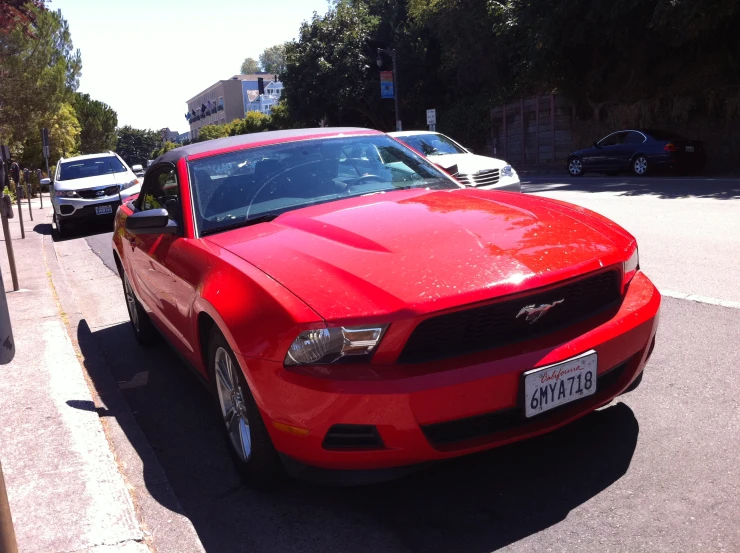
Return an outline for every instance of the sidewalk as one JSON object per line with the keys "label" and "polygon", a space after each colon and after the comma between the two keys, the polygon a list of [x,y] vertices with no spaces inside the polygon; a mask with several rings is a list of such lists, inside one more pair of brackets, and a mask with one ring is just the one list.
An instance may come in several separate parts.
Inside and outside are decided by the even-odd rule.
{"label": "sidewalk", "polygon": [[4,242],[0,247],[0,263],[8,301],[16,349],[15,360],[0,368],[0,452],[19,551],[46,553],[107,553],[111,552],[138,553],[170,549],[157,547],[132,500],[134,485],[123,474],[118,450],[114,455],[101,422],[105,412],[88,386],[87,377],[65,326],[67,315],[61,308],[52,280],[45,240],[50,240],[50,203],[47,194],[42,211],[38,199],[32,201],[34,221],[29,221],[27,201],[22,204],[26,239],[21,239],[17,207],[10,222],[20,289],[14,293]]}

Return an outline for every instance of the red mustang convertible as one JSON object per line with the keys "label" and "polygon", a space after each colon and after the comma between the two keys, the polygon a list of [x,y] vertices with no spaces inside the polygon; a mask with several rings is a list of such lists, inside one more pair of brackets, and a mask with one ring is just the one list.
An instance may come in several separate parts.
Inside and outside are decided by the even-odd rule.
{"label": "red mustang convertible", "polygon": [[439,168],[389,136],[369,129],[321,129],[259,133],[192,144],[164,154],[148,170],[139,196],[118,209],[113,246],[133,329],[142,345],[163,335],[213,391],[237,465],[246,479],[260,486],[286,475],[359,482],[390,478],[420,465],[492,448],[553,430],[587,414],[637,386],[654,345],[661,295],[640,269],[637,245],[632,235],[602,216],[566,203],[521,194],[464,188]]}

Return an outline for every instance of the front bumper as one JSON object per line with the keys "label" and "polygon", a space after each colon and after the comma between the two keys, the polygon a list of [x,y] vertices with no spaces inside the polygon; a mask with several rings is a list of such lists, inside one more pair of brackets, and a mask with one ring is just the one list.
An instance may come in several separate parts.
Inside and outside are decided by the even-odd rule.
{"label": "front bumper", "polygon": [[[288,468],[299,474],[308,467],[344,471],[362,471],[397,468],[438,461],[496,447],[554,430],[610,402],[621,393],[640,375],[650,354],[658,324],[660,294],[644,273],[638,272],[630,284],[619,308],[608,320],[555,346],[529,343],[507,347],[505,352],[489,352],[490,356],[500,358],[469,363],[446,370],[427,371],[417,365],[402,366],[411,376],[392,380],[329,380],[294,373],[286,370],[281,363],[247,358],[238,355],[275,447],[287,461]],[[529,419],[522,419],[520,397],[521,374],[525,371],[566,360],[592,349],[598,353],[598,386],[596,394]],[[382,448],[329,450],[324,448],[324,439],[331,427],[338,424],[374,425],[382,440]],[[302,436],[277,429],[272,422],[308,430],[308,435]]]}
{"label": "front bumper", "polygon": [[[72,220],[73,221],[97,219],[102,219],[106,217],[113,218],[120,203],[117,196],[91,200],[76,198],[52,198],[52,204],[57,218],[64,221]],[[109,214],[98,214],[95,207],[99,207],[108,206],[111,208]]]}

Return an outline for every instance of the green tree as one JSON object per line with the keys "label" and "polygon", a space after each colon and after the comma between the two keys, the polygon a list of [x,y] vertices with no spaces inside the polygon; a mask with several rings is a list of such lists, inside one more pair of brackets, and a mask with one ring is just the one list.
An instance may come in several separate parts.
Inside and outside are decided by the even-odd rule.
{"label": "green tree", "polygon": [[140,164],[146,166],[148,160],[153,158],[154,151],[161,147],[161,137],[159,133],[155,131],[138,129],[128,126],[117,128],[117,142],[116,151],[129,165]]}
{"label": "green tree", "polygon": [[[54,166],[60,157],[72,157],[81,153],[77,150],[81,128],[72,105],[63,102],[55,114],[44,120],[44,125],[48,128],[50,141],[50,155],[49,160],[50,166]],[[21,165],[30,168],[45,168],[41,140],[41,127],[29,134],[19,150],[20,154],[19,159]]]}
{"label": "green tree", "polygon": [[81,128],[79,140],[79,151],[83,154],[95,153],[115,149],[117,140],[116,128],[118,121],[116,112],[106,104],[96,100],[92,100],[88,94],[75,93],[73,103]]}
{"label": "green tree", "polygon": [[263,71],[275,75],[281,75],[285,69],[285,44],[278,44],[265,49],[259,57],[259,63]]}
{"label": "green tree", "polygon": [[279,130],[290,129],[295,127],[294,123],[289,114],[287,103],[283,100],[277,104],[273,105],[269,118],[269,122],[268,124],[269,130]]}
{"label": "green tree", "polygon": [[228,131],[228,126],[226,125],[209,124],[204,126],[199,129],[197,140],[199,142],[220,138],[224,137],[229,136]]}
{"label": "green tree", "polygon": [[164,154],[181,146],[182,145],[169,141],[168,141],[163,144],[161,148],[155,150],[152,154],[155,159],[160,156]]}
{"label": "green tree", "polygon": [[80,50],[74,50],[68,25],[60,11],[52,12],[28,4],[26,9],[30,15],[27,23],[20,20],[16,26],[0,37],[0,139],[18,148],[34,133],[59,112],[63,103],[68,102],[73,91],[77,88],[81,67]]}
{"label": "green tree", "polygon": [[254,58],[248,57],[243,62],[240,69],[241,74],[253,74],[259,72],[259,63]]}
{"label": "green tree", "polygon": [[359,2],[355,5],[341,2],[322,16],[315,14],[312,20],[302,24],[297,40],[286,44],[286,67],[280,78],[285,85],[285,94],[291,119],[301,125],[315,126],[324,121],[331,125],[368,125],[378,128],[386,127],[381,112],[379,92],[379,78],[375,64],[375,55],[368,40],[377,27],[378,19],[370,15],[366,6]]}

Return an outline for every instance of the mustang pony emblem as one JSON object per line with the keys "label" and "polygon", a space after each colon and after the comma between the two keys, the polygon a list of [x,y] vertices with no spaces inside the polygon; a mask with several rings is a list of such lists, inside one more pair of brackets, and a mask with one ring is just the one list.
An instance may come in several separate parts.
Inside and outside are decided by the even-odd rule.
{"label": "mustang pony emblem", "polygon": [[548,304],[542,304],[538,306],[534,304],[523,307],[516,316],[516,319],[523,315],[526,315],[525,321],[532,324],[539,320],[543,316],[553,307],[564,302],[564,299],[559,300]]}

